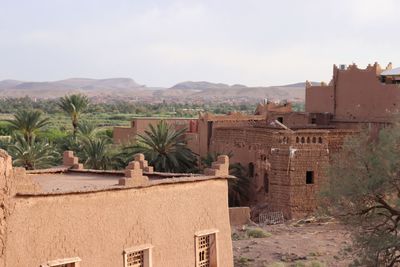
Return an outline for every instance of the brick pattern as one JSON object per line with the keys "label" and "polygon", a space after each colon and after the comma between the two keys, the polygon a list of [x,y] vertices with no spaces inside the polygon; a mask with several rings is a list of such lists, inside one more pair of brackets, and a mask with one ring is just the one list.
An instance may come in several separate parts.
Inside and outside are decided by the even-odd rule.
{"label": "brick pattern", "polygon": [[[314,211],[316,207],[316,193],[320,185],[325,179],[324,168],[328,164],[332,154],[339,151],[345,137],[354,132],[346,130],[327,130],[309,129],[292,131],[278,129],[250,127],[246,128],[233,127],[216,129],[212,138],[211,147],[212,151],[222,153],[233,152],[232,161],[240,163],[247,168],[251,162],[254,167],[254,174],[252,178],[250,205],[266,203],[269,211],[280,211],[287,218],[302,216]],[[314,183],[306,184],[306,171],[312,171],[314,175]]]}

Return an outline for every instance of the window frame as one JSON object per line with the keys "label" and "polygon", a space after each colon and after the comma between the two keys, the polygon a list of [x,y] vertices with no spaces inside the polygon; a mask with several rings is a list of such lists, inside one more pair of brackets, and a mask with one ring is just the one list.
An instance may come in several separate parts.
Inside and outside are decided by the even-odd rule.
{"label": "window frame", "polygon": [[201,266],[198,264],[200,264],[198,256],[199,251],[198,244],[198,240],[200,237],[209,236],[213,239],[213,243],[210,247],[210,263],[209,267],[217,267],[221,265],[219,265],[218,242],[218,236],[219,230],[217,229],[208,229],[210,230],[206,230],[200,231],[195,233],[195,239],[194,237],[195,245],[195,266],[197,267]]}
{"label": "window frame", "polygon": [[143,262],[144,267],[151,267],[153,266],[152,261],[152,252],[153,246],[150,244],[143,244],[145,245],[136,246],[124,249],[123,252],[123,257],[124,267],[128,267],[127,258],[128,260],[128,254],[135,252],[143,251],[144,264]]}
{"label": "window frame", "polygon": [[60,259],[49,261],[46,263],[39,266],[42,267],[58,267],[62,265],[70,264],[74,264],[73,267],[79,267],[82,260],[78,257],[74,257],[72,258],[68,258]]}

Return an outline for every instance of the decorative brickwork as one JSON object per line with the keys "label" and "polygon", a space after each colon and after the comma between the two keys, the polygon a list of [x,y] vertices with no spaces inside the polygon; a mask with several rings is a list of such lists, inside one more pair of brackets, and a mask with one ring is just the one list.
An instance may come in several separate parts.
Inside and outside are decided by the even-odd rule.
{"label": "decorative brickwork", "polygon": [[64,151],[63,156],[63,164],[64,166],[68,166],[72,168],[73,169],[83,169],[83,164],[80,164],[79,162],[79,158],[75,156],[73,151]]}
{"label": "decorative brickwork", "polygon": [[144,159],[144,155],[142,154],[137,154],[134,158],[135,160],[129,163],[125,170],[125,178],[120,179],[119,182],[120,185],[129,186],[138,186],[146,184],[149,180],[148,177],[143,175],[143,173],[144,169],[147,173],[153,173],[153,167],[149,166],[148,167],[148,162]]}

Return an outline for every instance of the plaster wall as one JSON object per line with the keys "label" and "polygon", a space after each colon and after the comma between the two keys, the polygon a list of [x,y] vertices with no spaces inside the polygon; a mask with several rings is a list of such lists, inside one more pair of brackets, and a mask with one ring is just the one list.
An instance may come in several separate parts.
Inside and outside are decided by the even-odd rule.
{"label": "plaster wall", "polygon": [[4,253],[1,258],[5,263],[0,266],[13,267],[38,266],[46,261],[79,256],[82,260],[80,267],[105,266],[123,266],[123,249],[146,244],[153,244],[153,266],[195,266],[195,232],[218,228],[217,252],[219,259],[219,266],[233,267],[232,256],[231,236],[227,203],[227,179],[216,179],[192,183],[181,183],[155,186],[146,188],[108,191],[79,194],[38,196],[32,197],[12,197],[10,214],[7,219],[6,242]]}

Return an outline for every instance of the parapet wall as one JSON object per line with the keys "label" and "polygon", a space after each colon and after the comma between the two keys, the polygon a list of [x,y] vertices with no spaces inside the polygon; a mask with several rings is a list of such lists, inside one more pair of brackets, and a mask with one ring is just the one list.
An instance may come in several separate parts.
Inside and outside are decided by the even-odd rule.
{"label": "parapet wall", "polygon": [[370,65],[365,69],[360,69],[354,63],[345,69],[340,69],[334,65],[333,70],[333,78],[329,85],[313,86],[310,85],[306,86],[306,112],[315,113],[324,113],[326,112],[334,114],[334,120],[343,121],[363,122],[376,121],[386,121],[390,120],[393,114],[399,112],[400,87],[395,84],[387,84],[380,81],[379,75],[382,71],[381,67],[377,63]]}

